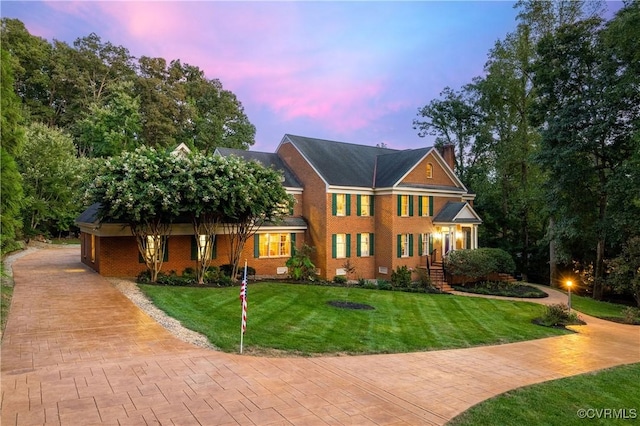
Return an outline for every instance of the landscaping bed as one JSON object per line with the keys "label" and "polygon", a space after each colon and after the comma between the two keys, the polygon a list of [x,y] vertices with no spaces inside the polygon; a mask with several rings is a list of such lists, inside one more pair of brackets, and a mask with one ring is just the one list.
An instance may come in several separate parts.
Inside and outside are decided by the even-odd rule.
{"label": "landscaping bed", "polygon": [[525,284],[502,281],[503,282],[482,282],[465,285],[454,285],[453,288],[458,291],[477,294],[511,297],[528,298],[543,298],[548,297],[548,294],[541,290],[533,286]]}

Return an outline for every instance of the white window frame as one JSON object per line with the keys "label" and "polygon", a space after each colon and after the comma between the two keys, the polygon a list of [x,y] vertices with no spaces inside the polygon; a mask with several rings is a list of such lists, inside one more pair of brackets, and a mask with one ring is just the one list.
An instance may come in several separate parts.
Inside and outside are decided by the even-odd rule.
{"label": "white window frame", "polygon": [[360,235],[360,256],[363,257],[369,257],[370,255],[370,233],[363,233],[361,234]]}
{"label": "white window frame", "polygon": [[409,211],[410,203],[409,199],[410,195],[401,195],[401,217],[409,217]]}
{"label": "white window frame", "polygon": [[266,233],[264,234],[260,234],[259,243],[260,241],[259,258],[270,258],[291,257],[291,233]]}
{"label": "white window frame", "polygon": [[361,195],[360,198],[360,216],[370,216],[371,211],[370,206],[371,208],[371,200],[372,196],[370,195]]}
{"label": "white window frame", "polygon": [[346,194],[336,194],[335,201],[336,199],[336,216],[346,216]]}
{"label": "white window frame", "polygon": [[402,258],[406,258],[410,257],[410,234],[401,234],[401,256]]}
{"label": "white window frame", "polygon": [[346,258],[346,234],[336,234],[336,245],[335,243],[336,258]]}

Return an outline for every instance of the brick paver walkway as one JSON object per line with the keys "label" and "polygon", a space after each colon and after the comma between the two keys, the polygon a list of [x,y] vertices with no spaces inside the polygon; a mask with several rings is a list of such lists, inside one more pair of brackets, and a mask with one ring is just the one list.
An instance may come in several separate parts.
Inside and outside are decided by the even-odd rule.
{"label": "brick paver walkway", "polygon": [[1,373],[2,385],[2,426],[42,424],[89,425],[95,424],[128,425],[160,424],[165,425],[300,425],[349,424],[408,425],[441,424],[478,402],[513,388],[627,363],[640,362],[640,328],[585,317],[588,325],[576,327],[576,334],[505,345],[407,354],[305,358],[267,358],[235,355],[197,348],[176,339],[136,307],[104,279],[81,264],[78,249],[42,249],[17,260],[14,265],[15,287],[11,311],[2,346]]}

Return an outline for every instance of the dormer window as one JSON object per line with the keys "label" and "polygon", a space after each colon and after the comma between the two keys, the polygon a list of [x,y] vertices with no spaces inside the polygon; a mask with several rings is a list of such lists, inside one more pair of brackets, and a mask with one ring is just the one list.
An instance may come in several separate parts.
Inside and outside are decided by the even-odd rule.
{"label": "dormer window", "polygon": [[431,179],[433,178],[433,167],[432,163],[427,163],[426,168],[426,178]]}

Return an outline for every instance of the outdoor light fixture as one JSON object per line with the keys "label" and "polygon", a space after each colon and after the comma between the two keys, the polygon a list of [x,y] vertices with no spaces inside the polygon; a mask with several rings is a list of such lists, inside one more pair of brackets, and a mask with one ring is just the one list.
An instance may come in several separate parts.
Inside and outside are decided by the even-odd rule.
{"label": "outdoor light fixture", "polygon": [[571,293],[572,281],[570,280],[568,280],[566,284],[568,289],[568,303],[569,313],[571,310]]}

